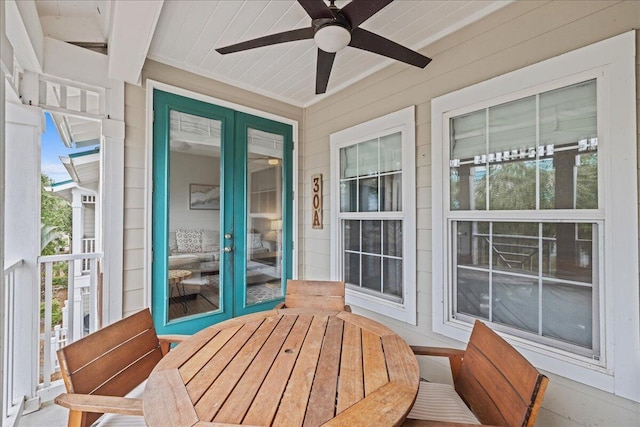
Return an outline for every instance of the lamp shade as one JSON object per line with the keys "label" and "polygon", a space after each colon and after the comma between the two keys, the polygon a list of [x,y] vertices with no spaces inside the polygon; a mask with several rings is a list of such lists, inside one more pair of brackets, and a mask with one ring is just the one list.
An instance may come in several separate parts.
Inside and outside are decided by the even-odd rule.
{"label": "lamp shade", "polygon": [[317,46],[322,50],[329,53],[335,53],[349,45],[351,38],[351,34],[348,29],[340,25],[326,25],[326,26],[319,28],[314,35],[314,40]]}

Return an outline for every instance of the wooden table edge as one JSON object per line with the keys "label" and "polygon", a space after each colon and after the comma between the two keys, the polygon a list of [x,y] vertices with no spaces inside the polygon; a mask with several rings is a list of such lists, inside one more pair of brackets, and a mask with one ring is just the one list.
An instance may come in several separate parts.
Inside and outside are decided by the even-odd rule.
{"label": "wooden table edge", "polygon": [[[180,374],[177,369],[170,369],[157,372],[148,378],[143,395],[143,412],[146,425],[171,425],[174,427],[190,427],[199,421],[198,415],[193,407],[191,400],[181,378]],[[157,417],[158,412],[153,408],[158,406],[164,407],[169,406],[181,409],[181,411],[171,412],[176,418],[169,420],[161,417]]]}
{"label": "wooden table edge", "polygon": [[405,384],[394,382],[389,382],[368,395],[362,400],[355,404],[322,425],[324,427],[369,427],[371,423],[370,411],[366,410],[372,406],[379,407],[382,405],[391,403],[391,410],[383,414],[376,414],[379,422],[385,419],[390,422],[389,426],[399,426],[406,418],[414,404],[417,394],[417,390]]}

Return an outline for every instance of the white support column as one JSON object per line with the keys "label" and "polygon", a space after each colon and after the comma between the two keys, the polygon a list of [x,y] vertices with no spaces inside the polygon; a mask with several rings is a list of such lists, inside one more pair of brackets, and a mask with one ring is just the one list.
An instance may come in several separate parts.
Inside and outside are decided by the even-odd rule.
{"label": "white support column", "polygon": [[[82,192],[76,188],[72,188],[72,212],[73,210],[72,219],[72,254],[79,254],[83,252],[84,222],[84,206],[82,202]],[[82,260],[74,260],[75,268],[75,275],[78,276],[82,275]]]}
{"label": "white support column", "polygon": [[103,327],[123,317],[123,274],[124,268],[123,259],[124,221],[124,138],[125,134],[124,111],[124,83],[112,81],[111,88],[106,90],[106,112],[109,118],[103,120],[102,127],[103,143],[101,149],[101,186],[100,190],[102,205],[102,250],[104,254],[103,269],[103,290],[102,315]]}
{"label": "white support column", "polygon": [[[15,319],[15,341],[14,354],[7,356],[13,358],[13,369],[21,374],[14,376],[14,396],[26,396],[28,402],[35,398],[38,381],[39,323],[39,302],[40,292],[38,255],[40,251],[40,153],[41,135],[44,128],[44,117],[41,108],[11,103],[6,103],[5,116],[5,157],[11,161],[5,162],[5,221],[4,234],[5,256],[9,259],[24,260],[24,267],[16,272],[15,305],[21,309]],[[31,401],[29,406],[38,406],[37,399]]]}

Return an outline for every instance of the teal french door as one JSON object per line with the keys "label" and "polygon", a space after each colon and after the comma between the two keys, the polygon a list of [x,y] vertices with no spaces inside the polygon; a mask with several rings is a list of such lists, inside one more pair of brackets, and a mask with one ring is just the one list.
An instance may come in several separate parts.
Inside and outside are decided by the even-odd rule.
{"label": "teal french door", "polygon": [[155,326],[159,333],[191,334],[207,326],[229,318],[271,308],[283,299],[287,278],[291,278],[292,230],[292,126],[166,92],[154,90],[152,232],[152,310]]}

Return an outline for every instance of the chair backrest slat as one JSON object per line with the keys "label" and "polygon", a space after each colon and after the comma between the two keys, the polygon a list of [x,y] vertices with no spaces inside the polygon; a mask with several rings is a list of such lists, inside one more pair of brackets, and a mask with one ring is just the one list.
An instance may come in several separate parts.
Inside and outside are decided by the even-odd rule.
{"label": "chair backrest slat", "polygon": [[285,307],[290,308],[306,308],[332,310],[344,310],[345,306],[345,284],[341,281],[320,281],[298,280],[288,280],[287,285],[287,292],[285,298]]}
{"label": "chair backrest slat", "polygon": [[548,380],[506,341],[481,322],[476,321],[470,340],[464,355],[460,372],[455,380],[455,389],[483,424],[502,425],[511,427],[520,426],[528,426],[529,419],[534,407],[542,397]]}
{"label": "chair backrest slat", "polygon": [[[159,340],[153,330],[148,330],[135,337],[115,347],[106,353],[101,355],[88,364],[81,367],[74,372],[70,372],[71,380],[74,385],[75,393],[92,394],[104,383],[134,363],[139,359],[149,355],[154,359],[159,360],[162,356],[161,352],[157,345]],[[138,383],[147,378],[150,371],[146,372],[140,371],[131,371],[130,374],[141,378]]]}

